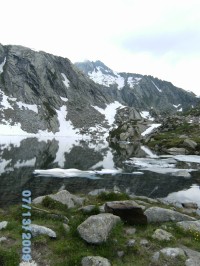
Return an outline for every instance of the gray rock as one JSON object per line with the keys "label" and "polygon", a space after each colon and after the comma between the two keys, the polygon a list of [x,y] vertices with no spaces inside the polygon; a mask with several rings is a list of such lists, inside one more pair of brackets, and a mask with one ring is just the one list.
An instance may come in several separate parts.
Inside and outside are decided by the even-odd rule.
{"label": "gray rock", "polygon": [[200,220],[196,221],[186,221],[178,222],[176,225],[186,231],[189,230],[193,230],[199,232],[200,232]]}
{"label": "gray rock", "polygon": [[145,200],[148,201],[148,202],[153,204],[154,203],[158,203],[158,200],[156,199],[154,199],[144,196],[131,195],[131,198],[135,199],[136,198],[140,200],[141,198],[141,200]]}
{"label": "gray rock", "polygon": [[34,224],[32,224],[30,225],[32,236],[34,237],[42,234],[43,235],[48,235],[49,237],[56,238],[56,233],[51,229],[47,228],[47,227]]}
{"label": "gray rock", "polygon": [[144,246],[148,246],[149,242],[147,239],[141,239],[140,241],[140,245]]}
{"label": "gray rock", "polygon": [[84,266],[111,266],[110,261],[105,258],[98,256],[86,256],[88,257],[84,257],[81,262],[81,265]]}
{"label": "gray rock", "polygon": [[33,200],[34,205],[35,204],[38,204],[42,203],[43,199],[47,196],[57,201],[63,203],[61,204],[67,205],[68,208],[74,208],[76,206],[81,206],[83,204],[84,200],[84,198],[78,197],[72,194],[66,190],[61,190],[63,191],[60,191],[55,194],[51,194],[43,196],[38,197]]}
{"label": "gray rock", "polygon": [[187,258],[185,253],[183,249],[179,248],[172,248],[168,247],[170,248],[164,248],[159,251],[154,253],[152,257],[152,261],[157,262],[159,261],[160,255],[161,254],[167,259],[174,259],[180,257],[187,259],[185,258]]}
{"label": "gray rock", "polygon": [[197,143],[194,141],[190,139],[185,139],[183,143],[184,146],[192,149],[195,150],[197,146]]}
{"label": "gray rock", "polygon": [[66,224],[64,223],[63,222],[63,226],[66,232],[68,233],[70,230],[70,229],[69,225]]}
{"label": "gray rock", "polygon": [[176,172],[172,174],[175,176],[181,176],[185,178],[191,178],[191,174],[187,171],[189,170],[178,170],[180,171],[176,171]]}
{"label": "gray rock", "polygon": [[0,237],[0,243],[6,241],[8,239],[5,237]]}
{"label": "gray rock", "polygon": [[185,202],[187,203],[182,203],[182,206],[185,208],[194,209],[198,209],[198,205],[196,203],[192,202]]}
{"label": "gray rock", "polygon": [[161,253],[166,257],[173,258],[179,257],[183,257],[187,258],[186,257],[184,250],[180,248],[163,248],[165,249],[161,249],[160,252]]}
{"label": "gray rock", "polygon": [[82,239],[83,239],[87,242],[93,244],[100,244],[106,241],[111,231],[116,224],[116,223],[120,221],[119,217],[112,214],[104,213],[106,214],[100,214],[91,216],[87,219],[81,224],[79,225],[77,229]]}
{"label": "gray rock", "polygon": [[135,228],[129,227],[131,228],[127,228],[126,227],[125,232],[127,235],[131,235],[135,234],[136,230]]}
{"label": "gray rock", "polygon": [[160,256],[160,252],[155,252],[152,257],[152,261],[155,262],[157,262],[158,261]]}
{"label": "gray rock", "polygon": [[184,221],[195,221],[196,219],[187,215],[183,214],[180,213],[169,209],[166,209],[158,207],[150,207],[152,208],[148,208],[144,213],[147,217],[148,223],[166,222],[171,221],[175,222]]}
{"label": "gray rock", "polygon": [[185,263],[185,266],[199,266],[200,264],[200,252],[195,251],[188,248],[184,246],[182,246],[182,248],[185,252],[188,258]]}
{"label": "gray rock", "polygon": [[174,148],[167,149],[166,152],[172,155],[183,155],[188,154],[188,151],[184,148],[180,148],[172,147]]}
{"label": "gray rock", "polygon": [[153,235],[152,236],[153,239],[156,239],[160,241],[169,241],[173,239],[174,238],[172,234],[167,232],[168,231],[166,231],[162,229],[156,229]]}
{"label": "gray rock", "polygon": [[5,229],[7,227],[8,223],[7,221],[3,221],[1,222],[0,223],[0,230]]}
{"label": "gray rock", "polygon": [[96,206],[94,205],[86,205],[88,206],[84,206],[78,209],[80,210],[84,213],[88,213],[92,211]]}
{"label": "gray rock", "polygon": [[118,201],[106,202],[105,207],[105,212],[108,212],[113,214],[119,216],[122,220],[131,225],[138,224],[147,224],[147,219],[143,212],[142,207],[143,206],[138,205],[135,201],[131,200],[127,200],[125,201]]}
{"label": "gray rock", "polygon": [[100,206],[99,209],[100,213],[105,213],[105,204],[104,204]]}
{"label": "gray rock", "polygon": [[128,239],[127,246],[129,247],[133,247],[135,244],[135,239],[130,239],[129,241]]}
{"label": "gray rock", "polygon": [[96,189],[89,192],[88,195],[93,196],[97,196],[104,192],[106,192],[106,189],[104,188],[100,189]]}
{"label": "gray rock", "polygon": [[123,252],[125,251],[117,251],[117,254],[119,258],[123,257],[125,253]]}

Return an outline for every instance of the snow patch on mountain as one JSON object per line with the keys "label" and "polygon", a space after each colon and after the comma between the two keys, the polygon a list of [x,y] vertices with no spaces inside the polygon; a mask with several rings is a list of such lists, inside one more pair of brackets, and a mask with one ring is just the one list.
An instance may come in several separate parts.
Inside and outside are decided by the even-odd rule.
{"label": "snow patch on mountain", "polygon": [[69,101],[68,100],[68,98],[62,97],[60,95],[61,100],[65,102]]}
{"label": "snow patch on mountain", "polygon": [[36,162],[36,157],[33,157],[35,158],[25,161],[27,160],[21,161],[17,161],[17,162],[14,166],[14,168],[29,167],[34,167]]}
{"label": "snow patch on mountain", "polygon": [[61,74],[64,79],[65,80],[62,80],[65,86],[68,88],[70,87],[70,81],[69,81],[64,73],[61,73]]}
{"label": "snow patch on mountain", "polygon": [[33,112],[38,113],[38,109],[36,104],[30,105],[31,104],[26,104],[20,101],[18,102],[16,102],[16,103],[21,110],[23,110],[24,107],[27,111],[28,108],[28,110],[32,110]]}
{"label": "snow patch on mountain", "polygon": [[60,125],[59,130],[59,132],[56,132],[55,136],[74,136],[79,132],[75,129],[74,128],[72,122],[70,120],[66,121],[67,111],[67,110],[66,106],[63,106],[59,109],[61,110],[56,110],[58,119]]}
{"label": "snow patch on mountain", "polygon": [[28,135],[29,136],[34,136],[34,134],[28,133],[26,131],[22,130],[21,125],[20,123],[15,123],[14,125],[10,125],[9,122],[10,121],[1,120],[6,123],[4,124],[0,124],[0,135],[15,136],[15,135],[24,136]]}
{"label": "snow patch on mountain", "polygon": [[181,105],[182,104],[174,105],[174,104],[172,105],[176,108],[179,108]]}
{"label": "snow patch on mountain", "polygon": [[142,118],[147,119],[151,121],[155,121],[154,120],[153,116],[152,118],[149,112],[147,111],[142,111],[141,113],[140,111],[140,116],[141,114]]}
{"label": "snow patch on mountain", "polygon": [[159,92],[162,92],[161,88],[160,90],[159,87],[151,80],[152,83],[156,88]]}
{"label": "snow patch on mountain", "polygon": [[151,126],[144,131],[144,132],[140,135],[145,136],[151,133],[154,129],[159,127],[160,126],[162,125],[160,124],[152,124]]}
{"label": "snow patch on mountain", "polygon": [[127,82],[129,86],[129,87],[133,89],[135,85],[138,85],[140,80],[143,78],[134,77],[136,78],[130,77],[128,77]]}
{"label": "snow patch on mountain", "polygon": [[[94,72],[89,72],[88,74],[90,78],[91,79],[96,83],[97,83],[104,86],[109,87],[110,85],[117,84],[119,90],[123,88],[124,86],[124,78],[120,76],[117,72],[113,72],[113,75],[107,74],[103,74],[102,70],[105,71],[102,67],[98,66],[95,70],[92,71]],[[108,72],[107,70],[106,72]]]}
{"label": "snow patch on mountain", "polygon": [[0,97],[2,97],[2,99],[0,105],[4,107],[0,107],[0,110],[5,109],[10,109],[8,108],[13,109],[13,108],[10,104],[8,100],[9,98],[9,97],[5,95],[3,91],[0,91]]}
{"label": "snow patch on mountain", "polygon": [[6,56],[4,60],[0,65],[0,74],[3,73],[3,68],[6,62]]}
{"label": "snow patch on mountain", "polygon": [[113,124],[115,120],[115,116],[118,108],[122,108],[126,106],[124,106],[117,101],[114,102],[109,104],[108,103],[105,109],[103,109],[97,106],[93,106],[97,111],[104,115],[105,115],[105,119],[107,120],[109,125],[112,126],[112,124]]}

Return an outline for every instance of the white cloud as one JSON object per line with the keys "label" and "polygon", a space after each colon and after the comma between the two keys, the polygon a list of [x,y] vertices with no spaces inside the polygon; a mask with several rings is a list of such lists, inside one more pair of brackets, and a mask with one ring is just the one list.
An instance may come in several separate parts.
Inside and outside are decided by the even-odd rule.
{"label": "white cloud", "polygon": [[[170,0],[166,1],[154,0],[150,1],[146,0],[104,0],[100,1],[92,0],[61,0],[57,1],[53,0],[28,0],[30,1],[22,0],[17,1],[13,0],[9,0],[1,2],[1,21],[6,21],[4,27],[0,27],[1,42],[4,44],[18,44],[59,55],[68,58],[73,62],[85,59],[94,60],[99,59],[116,71],[124,71],[145,74],[149,74],[172,82],[176,85],[180,87],[198,92],[198,84],[196,72],[200,67],[200,53],[198,49],[200,46],[198,35],[200,27],[200,15],[199,17],[200,3],[198,0],[178,0],[174,1]],[[191,32],[197,32],[196,35],[191,36]],[[9,19],[8,14],[7,10],[9,10]],[[166,40],[170,40],[169,44]]]}

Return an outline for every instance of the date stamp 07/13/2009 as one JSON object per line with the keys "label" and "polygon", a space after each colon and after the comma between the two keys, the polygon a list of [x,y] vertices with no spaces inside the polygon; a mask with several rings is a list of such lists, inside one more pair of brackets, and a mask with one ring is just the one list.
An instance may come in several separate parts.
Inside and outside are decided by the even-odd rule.
{"label": "date stamp 07/13/2009", "polygon": [[32,259],[31,254],[31,236],[32,238],[31,231],[31,191],[29,190],[26,190],[22,191],[22,260],[25,261],[29,261]]}

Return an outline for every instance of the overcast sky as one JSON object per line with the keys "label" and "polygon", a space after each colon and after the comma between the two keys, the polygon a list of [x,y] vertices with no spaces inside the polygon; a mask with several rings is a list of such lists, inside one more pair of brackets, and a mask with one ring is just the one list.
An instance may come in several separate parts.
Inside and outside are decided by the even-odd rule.
{"label": "overcast sky", "polygon": [[200,0],[100,0],[2,0],[0,3],[1,10],[0,21],[0,41],[3,45],[10,44],[17,44],[44,51],[69,58],[72,62],[81,61],[87,59],[94,61],[100,60],[113,70],[119,71],[152,75],[164,80],[170,81],[175,85],[184,89],[193,91],[200,96],[200,79]]}

